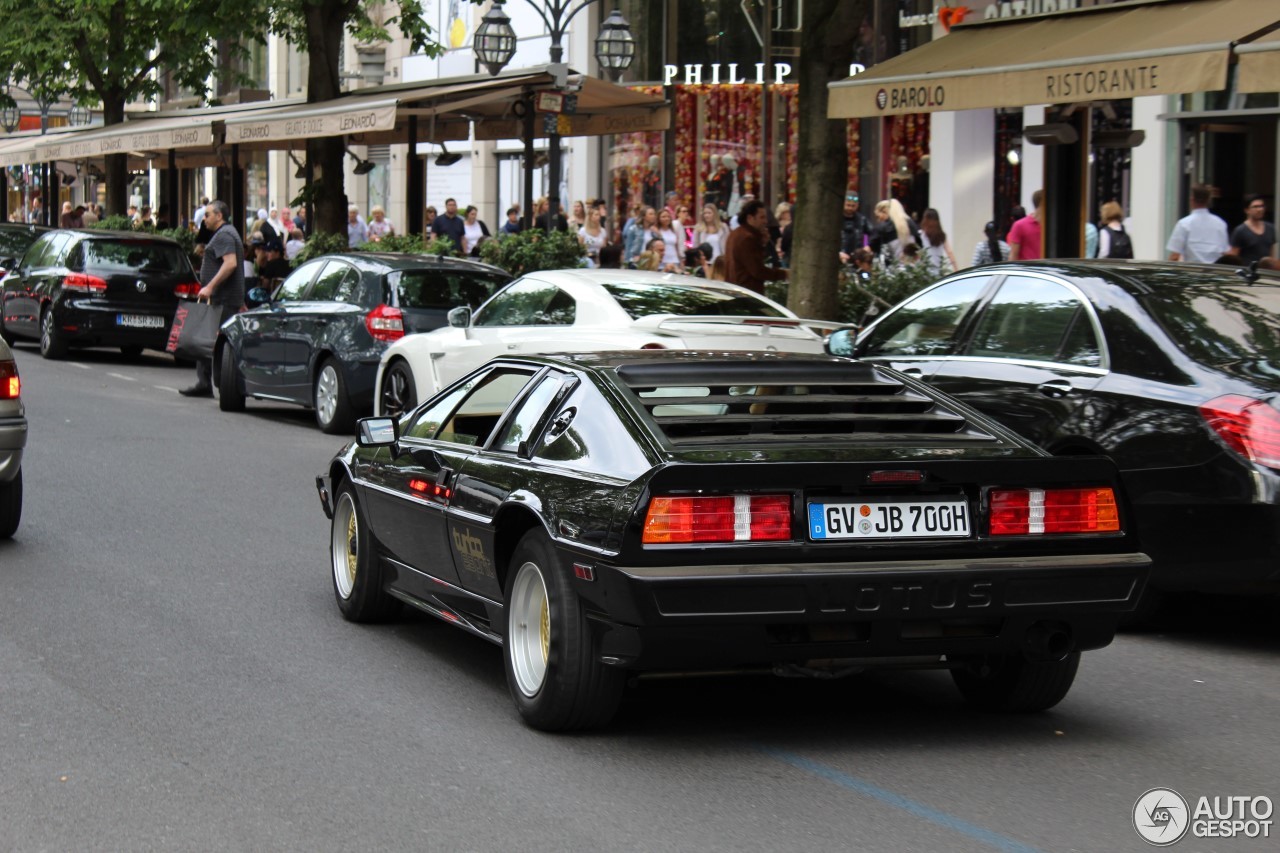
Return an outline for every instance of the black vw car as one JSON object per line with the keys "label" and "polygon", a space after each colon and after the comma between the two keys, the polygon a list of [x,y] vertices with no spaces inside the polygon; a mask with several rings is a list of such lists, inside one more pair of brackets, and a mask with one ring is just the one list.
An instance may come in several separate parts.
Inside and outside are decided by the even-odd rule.
{"label": "black vw car", "polygon": [[1055,459],[969,408],[887,368],[837,358],[771,353],[636,352],[496,359],[402,417],[362,419],[356,442],[343,449],[316,483],[331,524],[332,580],[340,612],[353,622],[387,618],[404,602],[503,647],[510,694],[528,724],[552,731],[607,723],[633,673],[730,669],[831,677],[877,666],[949,668],[963,696],[981,707],[1032,712],[1060,702],[1073,681],[1081,652],[1109,644],[1119,616],[1138,600],[1148,563],[1135,541],[1113,463],[1103,458]]}
{"label": "black vw car", "polygon": [[317,424],[327,433],[349,433],[356,414],[372,410],[374,382],[382,352],[393,342],[408,334],[445,327],[449,310],[463,305],[474,309],[511,278],[503,269],[473,261],[439,256],[355,252],[325,256],[303,263],[271,292],[250,292],[251,301],[262,303],[225,323],[214,353],[214,378],[222,411],[243,411],[246,398],[294,403],[315,409]]}
{"label": "black vw car", "polygon": [[1143,546],[1153,559],[1151,586],[1155,589],[1229,592],[1280,591],[1280,277],[1265,273],[1251,282],[1228,266],[1100,261],[1003,264],[964,271],[902,302],[853,340],[846,332],[831,336],[831,351],[898,368],[973,406],[1056,455],[1107,454],[1118,464]]}
{"label": "black vw car", "polygon": [[10,272],[4,278],[0,328],[7,339],[39,339],[41,355],[49,359],[62,358],[71,346],[115,346],[127,355],[137,355],[145,348],[164,350],[179,296],[194,297],[200,288],[188,257],[177,242],[150,234],[91,230],[53,230],[41,235],[18,261],[5,259]]}

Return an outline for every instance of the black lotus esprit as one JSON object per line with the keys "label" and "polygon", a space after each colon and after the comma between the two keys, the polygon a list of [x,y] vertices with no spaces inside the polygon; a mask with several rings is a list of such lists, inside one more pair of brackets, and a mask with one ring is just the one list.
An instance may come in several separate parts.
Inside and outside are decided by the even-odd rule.
{"label": "black lotus esprit", "polygon": [[522,717],[534,727],[555,731],[607,723],[631,674],[736,668],[785,674],[843,673],[892,664],[950,669],[964,697],[985,708],[1032,711],[1060,702],[1074,679],[1080,652],[1105,646],[1142,591],[1148,560],[1134,542],[1113,464],[1104,458],[1055,459],[976,412],[890,369],[841,358],[767,353],[630,352],[496,359],[398,419],[369,417],[316,483],[331,524],[332,578],[339,609],[352,622],[386,619],[404,602],[503,646],[509,690]]}

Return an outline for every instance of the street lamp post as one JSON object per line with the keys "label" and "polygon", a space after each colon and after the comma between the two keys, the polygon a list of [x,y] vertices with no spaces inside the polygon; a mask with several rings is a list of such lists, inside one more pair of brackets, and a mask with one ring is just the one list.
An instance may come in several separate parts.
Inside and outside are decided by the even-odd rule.
{"label": "street lamp post", "polygon": [[[508,18],[502,10],[503,0],[496,0],[475,33],[474,48],[480,61],[494,76],[509,62],[515,51],[515,35]],[[635,43],[628,24],[616,6],[604,23],[595,43],[595,56],[603,69],[615,83],[635,57]],[[554,65],[563,64],[563,41],[570,23],[577,14],[599,0],[528,0],[547,28],[551,39],[550,62]],[[559,190],[561,167],[560,134],[553,132],[548,135],[548,231],[553,230],[560,203]]]}

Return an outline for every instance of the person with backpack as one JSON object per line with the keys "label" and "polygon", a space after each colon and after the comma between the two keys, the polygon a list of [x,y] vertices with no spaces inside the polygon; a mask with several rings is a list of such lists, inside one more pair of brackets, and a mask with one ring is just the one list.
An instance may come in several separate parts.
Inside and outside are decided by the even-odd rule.
{"label": "person with backpack", "polygon": [[1098,243],[1098,258],[1133,259],[1134,255],[1132,242],[1123,225],[1124,214],[1121,205],[1113,200],[1102,204]]}

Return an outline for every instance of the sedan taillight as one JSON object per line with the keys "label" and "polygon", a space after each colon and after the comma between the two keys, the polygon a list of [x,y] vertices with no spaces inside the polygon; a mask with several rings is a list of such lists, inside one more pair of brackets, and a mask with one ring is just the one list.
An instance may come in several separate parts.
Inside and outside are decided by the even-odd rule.
{"label": "sedan taillight", "polygon": [[990,491],[990,532],[991,536],[1113,532],[1120,531],[1118,508],[1114,492],[1111,488],[1061,489],[1000,489]]}
{"label": "sedan taillight", "polygon": [[177,296],[183,298],[197,298],[202,285],[195,282],[181,283],[175,286],[174,291]]}
{"label": "sedan taillight", "polygon": [[709,497],[653,497],[650,503],[644,524],[642,542],[646,544],[657,544],[788,540],[792,538],[791,522],[792,518],[791,499],[789,495],[730,495]]}
{"label": "sedan taillight", "polygon": [[1280,469],[1280,413],[1266,402],[1239,395],[1224,395],[1199,406],[1199,412],[1208,424],[1230,449],[1252,461],[1269,468]]}
{"label": "sedan taillight", "polygon": [[106,293],[108,283],[102,278],[81,273],[70,273],[64,277],[63,289],[69,291],[99,295]]}
{"label": "sedan taillight", "polygon": [[402,310],[385,304],[381,304],[371,311],[366,317],[366,326],[371,336],[376,340],[388,342],[398,340],[405,335]]}
{"label": "sedan taillight", "polygon": [[0,361],[0,400],[18,399],[20,395],[21,384],[15,362],[10,360],[8,361]]}

